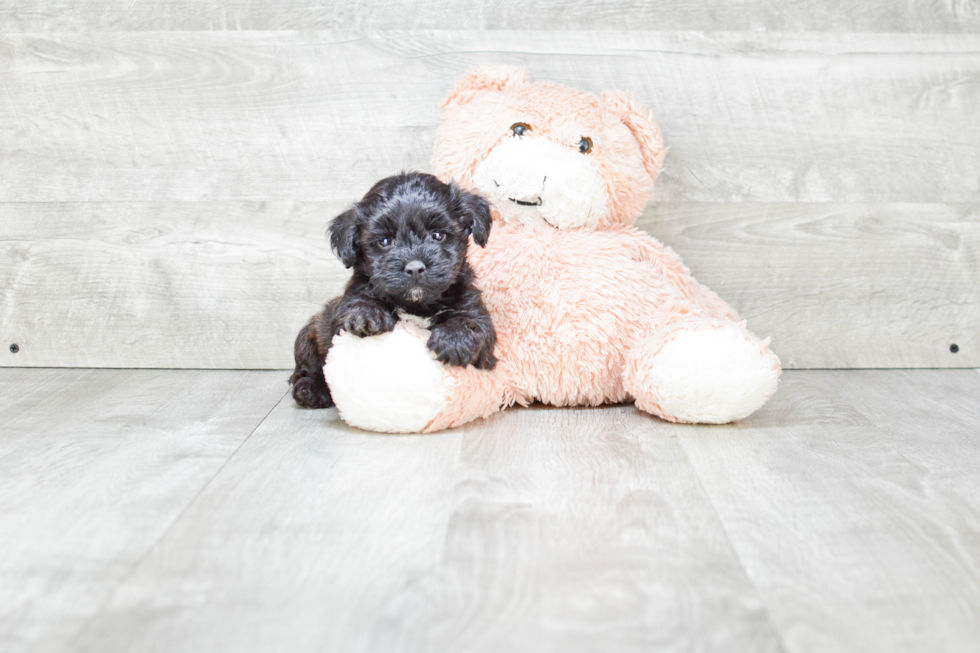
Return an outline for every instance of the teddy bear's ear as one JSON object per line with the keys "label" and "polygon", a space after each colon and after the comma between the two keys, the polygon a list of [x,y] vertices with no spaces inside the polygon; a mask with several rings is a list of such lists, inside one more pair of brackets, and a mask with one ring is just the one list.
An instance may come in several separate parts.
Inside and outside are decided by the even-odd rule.
{"label": "teddy bear's ear", "polygon": [[607,92],[602,95],[602,100],[605,106],[616,115],[629,128],[640,147],[645,169],[654,181],[659,176],[667,150],[664,146],[662,135],[659,127],[651,112],[638,103],[629,95]]}
{"label": "teddy bear's ear", "polygon": [[528,72],[517,66],[500,65],[475,68],[470,71],[450,94],[442,101],[441,108],[448,114],[453,113],[462,106],[473,100],[479,94],[486,91],[498,91],[528,83]]}
{"label": "teddy bear's ear", "polygon": [[357,205],[334,218],[329,225],[329,231],[331,248],[347,269],[351,267],[357,262],[357,242],[359,238],[359,228],[360,216],[359,209]]}

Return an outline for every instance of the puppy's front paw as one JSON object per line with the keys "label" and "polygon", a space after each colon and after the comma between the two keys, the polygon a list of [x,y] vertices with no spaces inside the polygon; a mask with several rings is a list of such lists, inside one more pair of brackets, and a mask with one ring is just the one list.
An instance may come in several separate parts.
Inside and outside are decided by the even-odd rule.
{"label": "puppy's front paw", "polygon": [[473,321],[464,319],[454,320],[435,326],[427,343],[427,347],[436,354],[437,360],[450,365],[461,366],[473,365],[481,369],[493,369],[497,359],[492,355],[492,346],[479,326]]}
{"label": "puppy's front paw", "polygon": [[380,306],[373,304],[363,304],[354,307],[346,313],[341,321],[341,327],[352,334],[362,338],[388,332],[393,329],[397,321],[394,315]]}

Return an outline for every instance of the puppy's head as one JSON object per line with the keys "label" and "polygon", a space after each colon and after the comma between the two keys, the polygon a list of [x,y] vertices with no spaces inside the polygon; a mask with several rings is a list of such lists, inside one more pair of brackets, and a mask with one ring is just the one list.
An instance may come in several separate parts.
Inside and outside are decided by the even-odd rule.
{"label": "puppy's head", "polygon": [[452,285],[464,264],[469,235],[480,246],[486,246],[491,225],[491,216],[488,203],[480,197],[462,190],[453,184],[444,184],[432,175],[420,173],[403,173],[379,181],[359,202],[331,222],[329,229],[332,248],[343,263],[368,277],[374,291],[406,306],[421,305],[434,301]]}

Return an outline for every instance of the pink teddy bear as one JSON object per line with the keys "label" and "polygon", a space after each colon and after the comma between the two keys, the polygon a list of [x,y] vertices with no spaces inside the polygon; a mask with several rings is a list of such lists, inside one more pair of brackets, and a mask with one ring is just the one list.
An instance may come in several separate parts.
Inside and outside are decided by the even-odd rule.
{"label": "pink teddy bear", "polygon": [[433,432],[487,416],[510,405],[540,402],[563,407],[634,401],[639,409],[673,422],[724,423],[742,419],[761,407],[775,391],[780,373],[779,360],[724,301],[693,278],[676,253],[633,225],[651,196],[666,153],[659,127],[649,112],[627,96],[611,92],[598,96],[544,81],[529,83],[526,71],[512,66],[473,70],[445,100],[433,158],[434,174],[480,193],[494,204],[494,222],[487,248],[470,247],[469,259],[498,334],[497,367],[491,371],[445,366],[430,357],[424,321],[407,316],[392,332],[364,339],[343,332],[336,337],[323,371],[343,420],[356,427],[383,432]]}

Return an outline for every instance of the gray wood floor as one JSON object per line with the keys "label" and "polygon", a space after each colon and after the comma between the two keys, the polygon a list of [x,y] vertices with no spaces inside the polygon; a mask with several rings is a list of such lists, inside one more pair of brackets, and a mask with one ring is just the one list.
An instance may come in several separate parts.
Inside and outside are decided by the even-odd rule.
{"label": "gray wood floor", "polygon": [[743,424],[719,427],[671,426],[628,408],[511,410],[470,426],[433,436],[382,436],[349,429],[330,411],[299,411],[286,395],[285,372],[9,369],[0,369],[0,649],[5,652],[226,651],[977,651],[980,635],[980,370],[787,371],[775,400]]}

